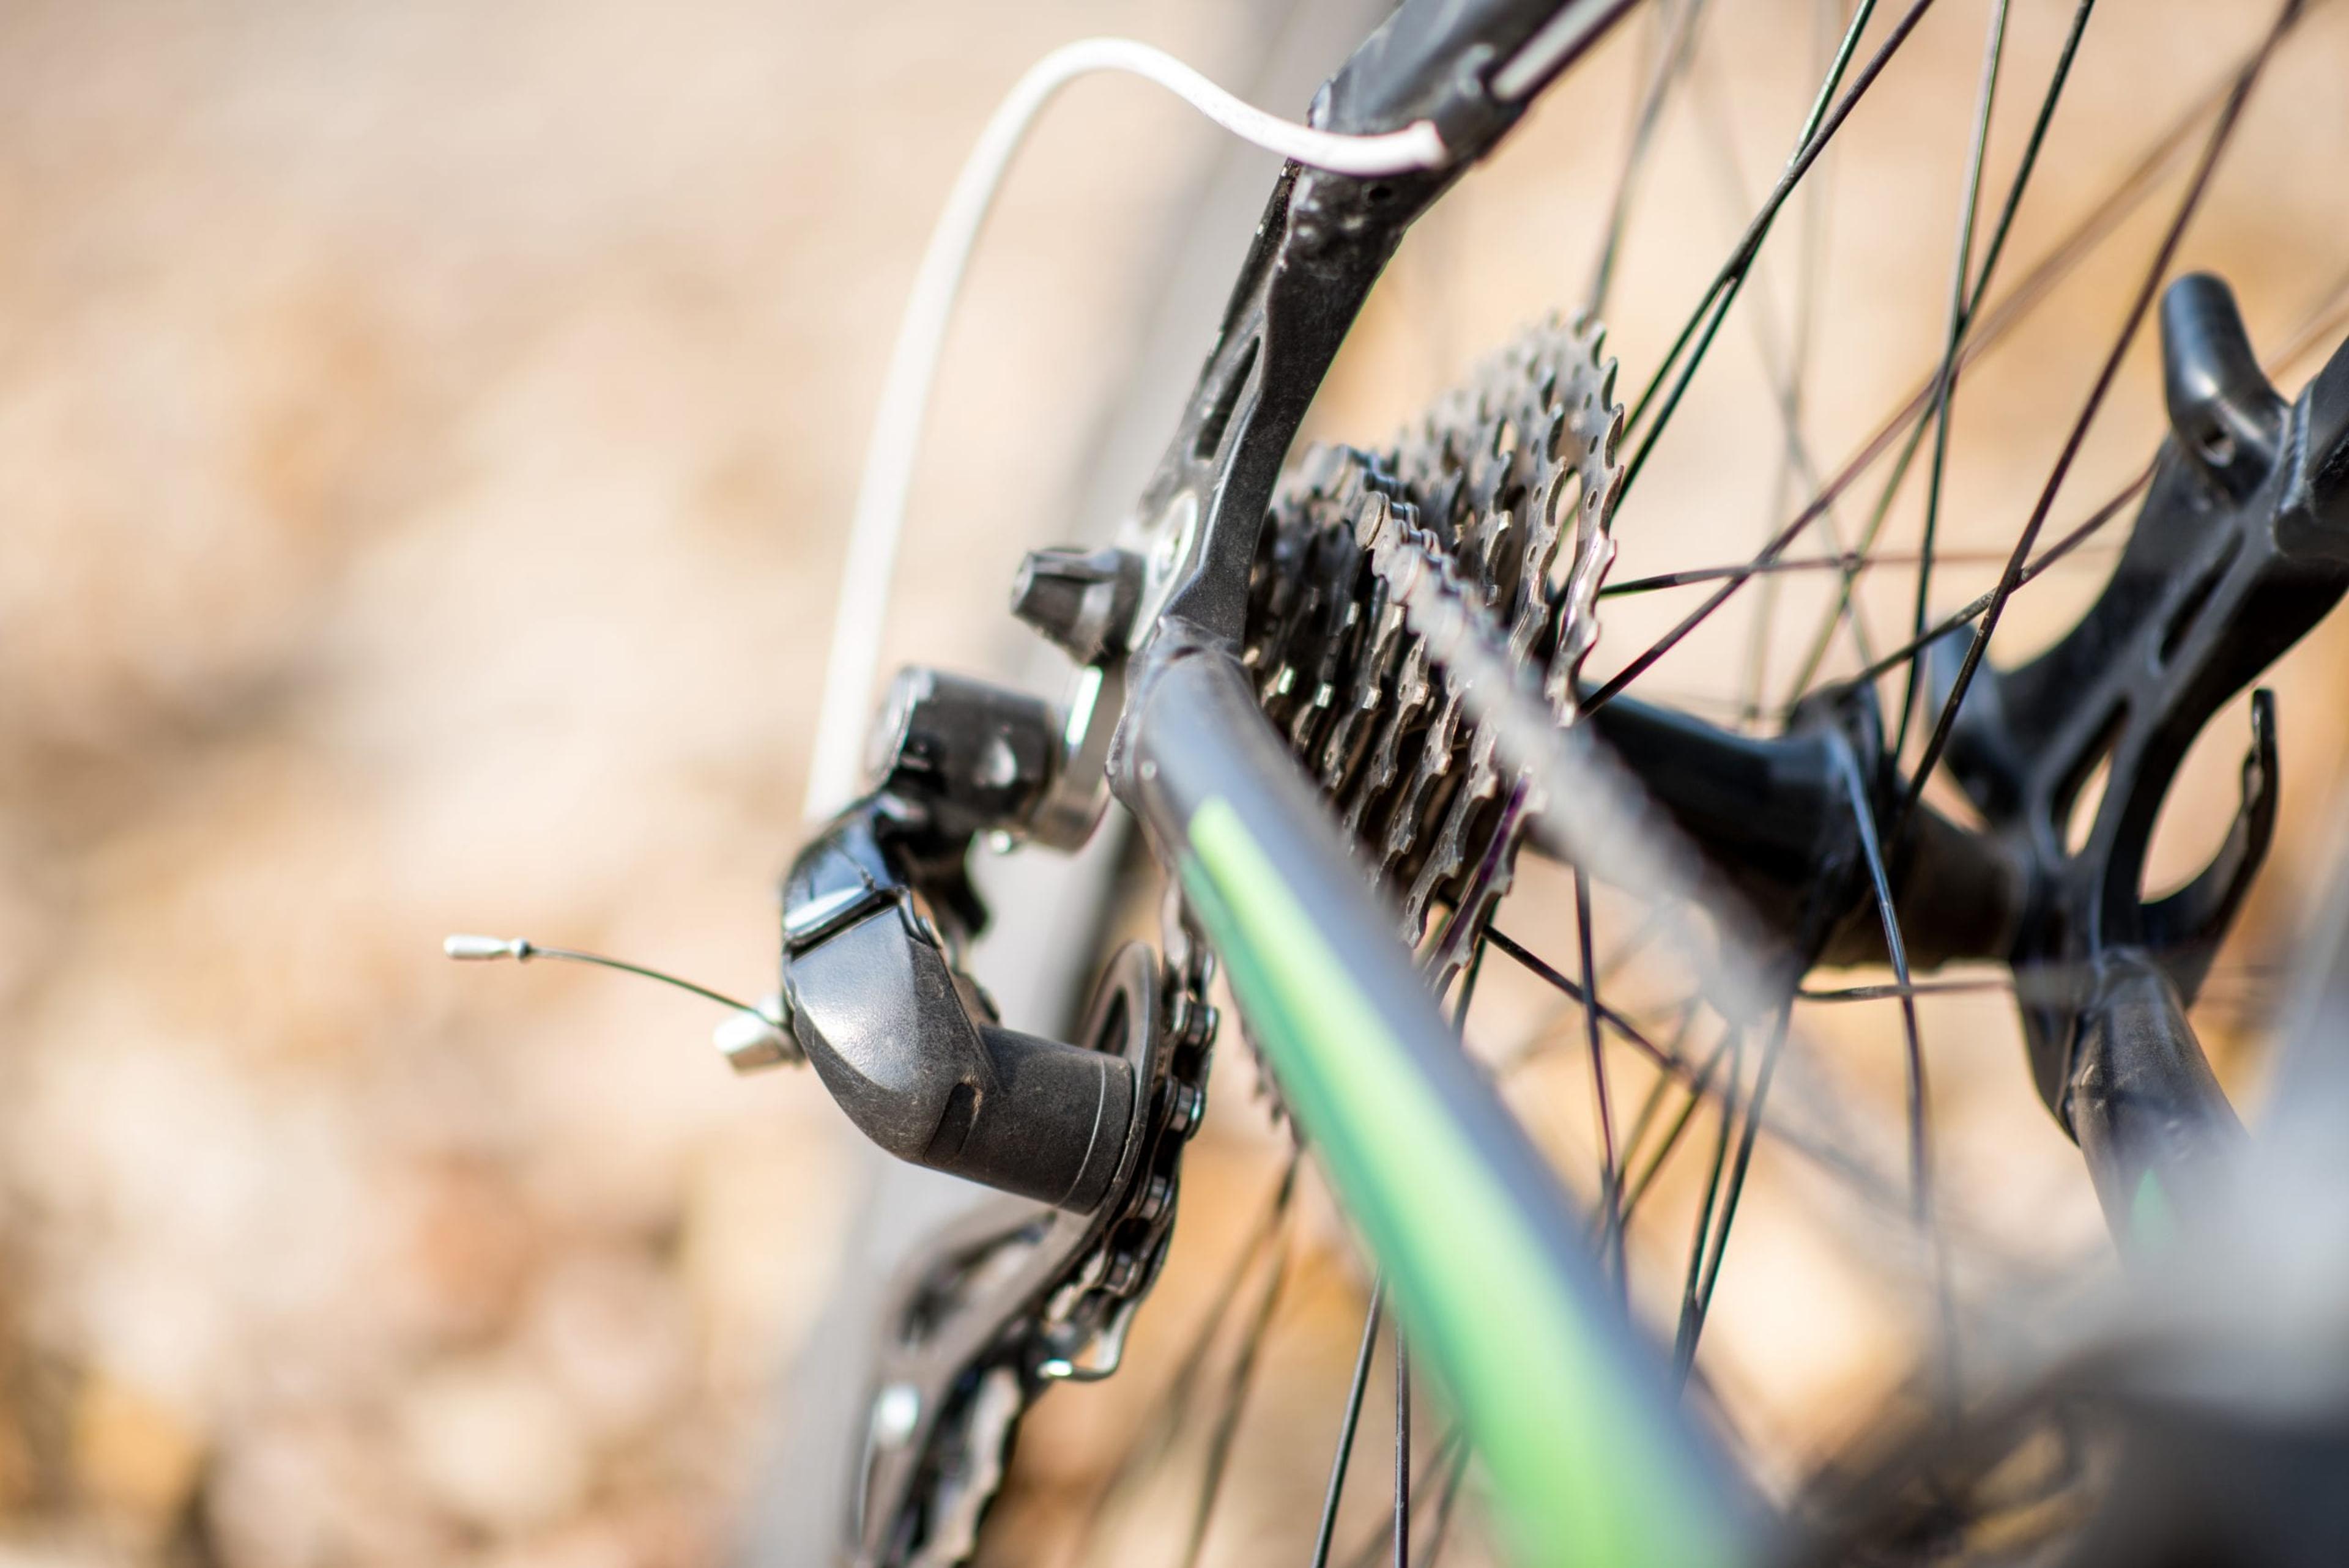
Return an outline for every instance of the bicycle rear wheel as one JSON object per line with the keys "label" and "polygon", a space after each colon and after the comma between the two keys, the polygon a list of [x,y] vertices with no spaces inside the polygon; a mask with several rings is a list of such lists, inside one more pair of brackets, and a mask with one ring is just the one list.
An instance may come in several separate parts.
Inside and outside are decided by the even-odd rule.
{"label": "bicycle rear wheel", "polygon": [[[2163,428],[2149,322],[2157,284],[2194,264],[2254,276],[2253,326],[2278,384],[2294,389],[2340,337],[2341,258],[2324,243],[2329,194],[2279,195],[2275,170],[2322,164],[2282,100],[2304,102],[2345,47],[2333,10],[2237,15],[2181,5],[2132,34],[2085,5],[2044,14],[1926,4],[1799,15],[1662,5],[1568,82],[1534,127],[1414,235],[1316,409],[1317,431],[1353,437],[1395,425],[1501,316],[1556,301],[1561,234],[1600,253],[1588,290],[1629,373],[1620,466],[1600,500],[1617,552],[1583,704],[1647,696],[1739,736],[1779,737],[1818,689],[1873,689],[1898,779],[1968,826],[1981,816],[1934,769],[1950,738],[1919,658],[1936,624],[1987,589],[1994,661],[2011,665],[2074,624],[2098,595]],[[1902,953],[1896,861],[1868,851],[1888,909],[1878,962],[1786,989],[1775,1027],[1711,1016],[1698,962],[1659,943],[1651,901],[1529,861],[1497,914],[1463,889],[1494,842],[1491,810],[1464,814],[1459,863],[1427,871],[1463,785],[1446,764],[1414,796],[1380,795],[1348,824],[1411,919],[1481,1055],[1589,1209],[1593,1247],[1766,1495],[1792,1500],[1821,1461],[1889,1424],[1962,1418],[2001,1368],[2063,1335],[2109,1258],[2096,1193],[2016,1068],[2013,981],[1991,965],[1924,978]],[[1090,1554],[1155,1542],[1176,1562],[1375,1543],[1398,1516],[1422,1561],[1470,1546],[1464,1448],[1373,1362],[1381,1342],[1345,1235],[1274,1129],[1222,1130],[1257,1116],[1227,1070],[1190,1181],[1268,1191],[1177,1251],[1225,1252],[1222,1267],[1179,1254],[1117,1380],[1033,1409],[981,1553]],[[1914,1554],[2063,1542],[2098,1470],[2094,1444],[2057,1439],[2051,1459],[1901,1540]],[[2285,854],[2212,971],[2197,1020],[2223,1080],[2249,1071],[2307,857]],[[1277,587],[1306,581],[1316,511],[1360,493],[1375,459],[1333,478],[1304,467],[1268,548],[1257,634],[1267,706],[1294,737],[1317,685]],[[2137,892],[2212,858],[2230,824],[2242,727],[2222,713],[2171,795]],[[1537,434],[1475,396],[1441,415],[1433,448],[1504,459]],[[2311,642],[2271,677],[2294,724],[2328,709],[2330,640]],[[1455,562],[1471,544],[1437,462],[1394,458],[1397,491],[1451,528]],[[1434,703],[1394,741],[1400,775],[1436,751]],[[1340,1435],[1364,1449],[1334,1510],[1315,1509]],[[1390,1417],[1399,1432],[1391,1489],[1359,1485]],[[2104,797],[2092,772],[2069,782],[2085,845]],[[1781,194],[1758,184],[1790,144],[1815,153]],[[1725,210],[1730,267],[1686,239]],[[2313,784],[2340,741],[2314,735],[2292,762]],[[1202,1263],[1210,1284],[1185,1324],[1169,1308]],[[2279,830],[2305,842],[2314,809]]]}

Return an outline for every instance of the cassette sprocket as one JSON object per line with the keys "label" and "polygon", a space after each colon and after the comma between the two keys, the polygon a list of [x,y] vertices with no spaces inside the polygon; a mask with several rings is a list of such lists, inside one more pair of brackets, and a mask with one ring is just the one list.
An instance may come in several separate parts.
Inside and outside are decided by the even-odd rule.
{"label": "cassette sprocket", "polygon": [[1616,451],[1624,413],[1614,400],[1615,366],[1594,323],[1551,320],[1526,333],[1437,403],[1416,427],[1386,449],[1317,446],[1284,478],[1258,545],[1242,651],[1264,708],[1322,789],[1372,878],[1397,900],[1406,941],[1428,942],[1431,915],[1444,913],[1427,958],[1440,983],[1457,964],[1465,939],[1507,887],[1524,822],[1526,796],[1461,710],[1462,690],[1407,624],[1354,533],[1364,496],[1375,490],[1438,541],[1456,575],[1505,632],[1511,660],[1536,665],[1560,723],[1573,717],[1576,673],[1597,636],[1596,593],[1614,552],[1609,528],[1623,470]]}

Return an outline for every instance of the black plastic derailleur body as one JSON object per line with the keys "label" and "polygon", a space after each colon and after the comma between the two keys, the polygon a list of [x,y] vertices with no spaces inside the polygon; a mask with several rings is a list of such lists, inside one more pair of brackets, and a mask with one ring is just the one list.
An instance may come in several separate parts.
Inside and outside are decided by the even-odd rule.
{"label": "black plastic derailleur body", "polygon": [[[1662,803],[1807,960],[1837,963],[1885,956],[1862,869],[1851,767],[1881,828],[1909,958],[1919,969],[1965,958],[2002,960],[2013,966],[2035,1084],[2050,1109],[2087,1148],[2101,1181],[2185,1150],[2119,1145],[2190,1136],[2232,1123],[2184,1017],[2270,844],[2276,811],[2276,738],[2271,696],[2255,692],[2241,803],[2230,836],[2209,866],[2178,891],[2148,902],[2140,892],[2147,851],[2161,804],[2189,748],[2212,716],[2329,613],[2349,587],[2349,348],[2288,403],[2259,369],[2230,293],[2218,278],[2194,274],[2170,286],[2160,313],[2170,426],[2136,524],[2104,593],[2070,632],[2039,657],[2010,670],[1980,665],[1958,708],[1945,758],[1987,830],[1967,830],[1922,807],[1897,824],[1901,779],[1883,748],[1873,694],[1852,687],[1811,698],[1779,738],[1738,738],[1684,716],[1615,700],[1592,717]],[[1961,626],[1929,651],[1926,674],[1936,707],[1951,693],[1972,629]],[[2066,826],[2100,769],[2106,779],[2085,841],[2071,847]]]}
{"label": "black plastic derailleur body", "polygon": [[1055,774],[1060,732],[1050,706],[1032,696],[937,672],[910,669],[897,678],[868,763],[875,789],[841,812],[796,856],[782,890],[784,999],[795,1037],[829,1091],[865,1135],[899,1158],[1071,1211],[1090,1212],[1107,1197],[1135,1122],[1134,1065],[1120,1053],[1044,1039],[999,1027],[990,1001],[952,962],[953,945],[978,933],[988,918],[966,869],[973,838],[984,832],[1021,830],[1041,803]]}

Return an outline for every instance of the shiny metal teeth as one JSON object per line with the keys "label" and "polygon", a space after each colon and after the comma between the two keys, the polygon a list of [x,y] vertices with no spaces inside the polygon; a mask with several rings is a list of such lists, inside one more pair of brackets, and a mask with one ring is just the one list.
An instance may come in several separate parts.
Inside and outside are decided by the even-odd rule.
{"label": "shiny metal teeth", "polygon": [[1373,877],[1400,904],[1403,937],[1418,944],[1439,910],[1452,930],[1481,919],[1506,889],[1525,813],[1488,741],[1464,718],[1460,688],[1407,625],[1364,546],[1390,521],[1434,542],[1455,579],[1505,632],[1510,661],[1539,666],[1543,691],[1562,722],[1572,717],[1576,674],[1597,636],[1596,593],[1614,552],[1608,531],[1623,471],[1616,450],[1624,414],[1614,399],[1615,367],[1596,325],[1551,320],[1526,333],[1443,399],[1393,447],[1379,452],[1336,445],[1314,448],[1284,479],[1259,543],[1243,649],[1267,712],[1316,779]]}

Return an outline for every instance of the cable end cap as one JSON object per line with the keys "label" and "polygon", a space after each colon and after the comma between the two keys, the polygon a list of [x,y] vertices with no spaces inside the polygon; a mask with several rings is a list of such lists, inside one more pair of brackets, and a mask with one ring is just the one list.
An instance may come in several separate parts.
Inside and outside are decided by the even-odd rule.
{"label": "cable end cap", "polygon": [[761,998],[755,1009],[738,1010],[713,1029],[712,1043],[737,1073],[747,1072],[801,1060],[802,1052],[783,1025],[786,1016],[781,995],[771,995]]}
{"label": "cable end cap", "polygon": [[443,952],[450,959],[460,961],[490,961],[509,958],[523,960],[530,956],[533,945],[524,939],[505,939],[474,934],[454,934],[444,938]]}

